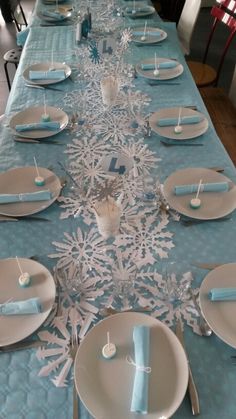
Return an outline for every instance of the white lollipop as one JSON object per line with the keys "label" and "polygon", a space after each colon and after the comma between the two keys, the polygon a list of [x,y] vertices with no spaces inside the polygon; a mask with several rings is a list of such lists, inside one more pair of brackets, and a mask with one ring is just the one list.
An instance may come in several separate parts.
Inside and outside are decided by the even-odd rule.
{"label": "white lollipop", "polygon": [[102,350],[102,354],[105,359],[110,359],[114,357],[116,353],[116,348],[115,344],[110,342],[110,335],[108,331],[107,333],[107,344],[103,346]]}
{"label": "white lollipop", "polygon": [[190,206],[194,209],[198,209],[201,205],[201,201],[198,197],[199,195],[202,182],[202,179],[201,179],[198,186],[197,193],[195,198],[191,199],[190,204]]}

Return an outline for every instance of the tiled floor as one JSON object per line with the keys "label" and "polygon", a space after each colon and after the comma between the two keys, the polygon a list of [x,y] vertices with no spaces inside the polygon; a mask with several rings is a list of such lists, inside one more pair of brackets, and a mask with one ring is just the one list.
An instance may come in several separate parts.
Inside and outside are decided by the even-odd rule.
{"label": "tiled floor", "polygon": [[[4,63],[3,56],[5,52],[11,49],[16,47],[16,28],[14,23],[6,24],[3,19],[0,12],[0,115],[4,113],[7,100],[9,93],[5,75],[4,68]],[[22,0],[21,3],[25,12],[28,21],[31,11],[33,8],[35,1],[33,0]],[[15,72],[15,66],[10,64],[8,66],[9,73],[11,80],[14,76]]]}
{"label": "tiled floor", "polygon": [[[0,13],[0,116],[4,111],[8,96],[8,90],[4,70],[2,57],[6,51],[16,46],[16,40],[15,42],[16,32],[15,26],[13,23],[9,24],[5,24]],[[210,13],[210,8],[203,8],[201,10],[194,34],[192,44],[190,59],[202,59],[203,50],[209,31],[212,20]],[[234,68],[236,61],[236,36],[227,54],[221,77],[218,85],[222,87],[227,91],[228,91]],[[216,37],[213,43],[213,47],[210,51],[209,60],[209,64],[216,65],[220,49],[226,34],[225,28],[221,25],[220,29],[216,32]],[[21,2],[27,17],[29,18],[30,14],[36,0],[22,0]],[[13,78],[15,71],[13,66],[9,66],[9,72]]]}

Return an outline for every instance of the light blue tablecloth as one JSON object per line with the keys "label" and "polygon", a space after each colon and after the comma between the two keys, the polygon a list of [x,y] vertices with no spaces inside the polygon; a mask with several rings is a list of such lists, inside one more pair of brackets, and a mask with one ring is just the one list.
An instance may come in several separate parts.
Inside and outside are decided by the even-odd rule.
{"label": "light blue tablecloth", "polygon": [[[56,388],[48,377],[37,377],[38,372],[44,361],[39,362],[35,356],[35,350],[27,350],[19,352],[0,355],[0,419],[68,419],[72,417],[72,384],[65,388]],[[235,419],[236,415],[235,393],[236,383],[236,372],[231,363],[230,357],[235,351],[214,335],[209,338],[199,337],[186,327],[186,344],[200,398],[202,419]],[[26,87],[22,78],[22,73],[26,67],[40,60],[50,59],[50,52],[53,46],[55,52],[54,59],[65,61],[69,64],[73,64],[73,49],[74,35],[73,26],[43,28],[33,24],[26,43],[13,85],[6,110],[8,115],[32,105],[36,106],[43,103],[43,91]],[[60,242],[65,231],[69,233],[75,231],[80,219],[59,220],[60,210],[59,206],[55,204],[44,211],[43,215],[51,220],[49,223],[0,223],[0,257],[28,257],[36,254],[44,265],[51,269],[54,262],[46,257],[55,250],[52,245],[52,240]],[[184,261],[190,264],[194,260],[212,262],[226,262],[235,261],[236,213],[229,222],[201,224],[185,229],[180,223],[170,222],[171,229],[175,234],[174,238],[175,248],[170,252],[169,259],[180,262]],[[180,50],[174,24],[161,22],[158,26],[167,31],[168,37],[161,47],[138,47],[132,44],[132,51],[127,59],[134,64],[153,55],[155,51],[163,57],[176,58],[184,65],[184,73],[179,77],[180,85],[167,86],[163,85],[150,86],[140,77],[135,82],[138,88],[153,97],[149,108],[150,112],[169,106],[197,105],[198,109],[206,114],[206,109],[194,84],[183,56]],[[158,150],[158,155],[162,158],[161,167],[162,181],[175,170],[188,167],[224,166],[225,175],[236,181],[236,174],[232,163],[225,151],[210,122],[210,128],[204,136],[204,147],[165,147],[161,145],[158,136],[154,133],[146,140],[150,150]],[[32,164],[34,155],[46,167],[54,165],[56,174],[61,175],[57,160],[66,161],[65,148],[71,137],[68,133],[62,132],[55,138],[66,146],[33,145],[14,143],[12,134],[9,128],[1,126],[0,145],[0,168],[1,172],[13,167]],[[60,106],[63,94],[73,89],[73,83],[68,79],[59,84],[63,92],[51,92],[47,95],[48,104]],[[192,417],[187,397],[173,417],[177,419],[188,419]],[[196,284],[200,284],[207,272],[199,269],[195,278]],[[91,418],[81,404],[81,419]],[[137,25],[137,21],[127,20],[126,25]]]}

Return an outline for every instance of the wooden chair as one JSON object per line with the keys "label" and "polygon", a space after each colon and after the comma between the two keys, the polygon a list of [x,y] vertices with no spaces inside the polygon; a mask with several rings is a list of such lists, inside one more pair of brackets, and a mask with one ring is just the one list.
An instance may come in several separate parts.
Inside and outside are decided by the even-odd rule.
{"label": "wooden chair", "polygon": [[[218,0],[218,4],[215,5],[211,10],[211,14],[214,18],[213,24],[210,32],[203,58],[202,62],[189,61],[187,62],[195,82],[198,87],[203,87],[211,85],[217,85],[224,61],[227,52],[236,32],[236,0]],[[219,59],[219,63],[217,69],[215,69],[206,63],[207,58],[211,42],[216,28],[219,23],[223,23],[229,28],[230,32],[227,38],[222,52]]]}
{"label": "wooden chair", "polygon": [[199,13],[201,5],[201,0],[186,0],[177,26],[177,31],[181,46],[184,55],[189,55],[190,53],[190,45],[192,36],[196,23]]}

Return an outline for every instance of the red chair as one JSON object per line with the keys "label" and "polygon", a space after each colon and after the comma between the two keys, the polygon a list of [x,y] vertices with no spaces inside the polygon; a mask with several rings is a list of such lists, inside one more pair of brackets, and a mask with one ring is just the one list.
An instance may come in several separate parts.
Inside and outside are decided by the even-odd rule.
{"label": "red chair", "polygon": [[[188,65],[197,86],[200,87],[204,87],[210,85],[217,85],[227,51],[233,39],[236,32],[236,0],[217,0],[217,4],[211,9],[211,14],[214,18],[213,24],[210,32],[202,62],[188,61]],[[216,28],[219,23],[223,23],[228,27],[230,32],[227,38],[222,52],[219,58],[219,63],[217,69],[215,69],[207,64],[206,63],[207,58],[211,42]]]}

